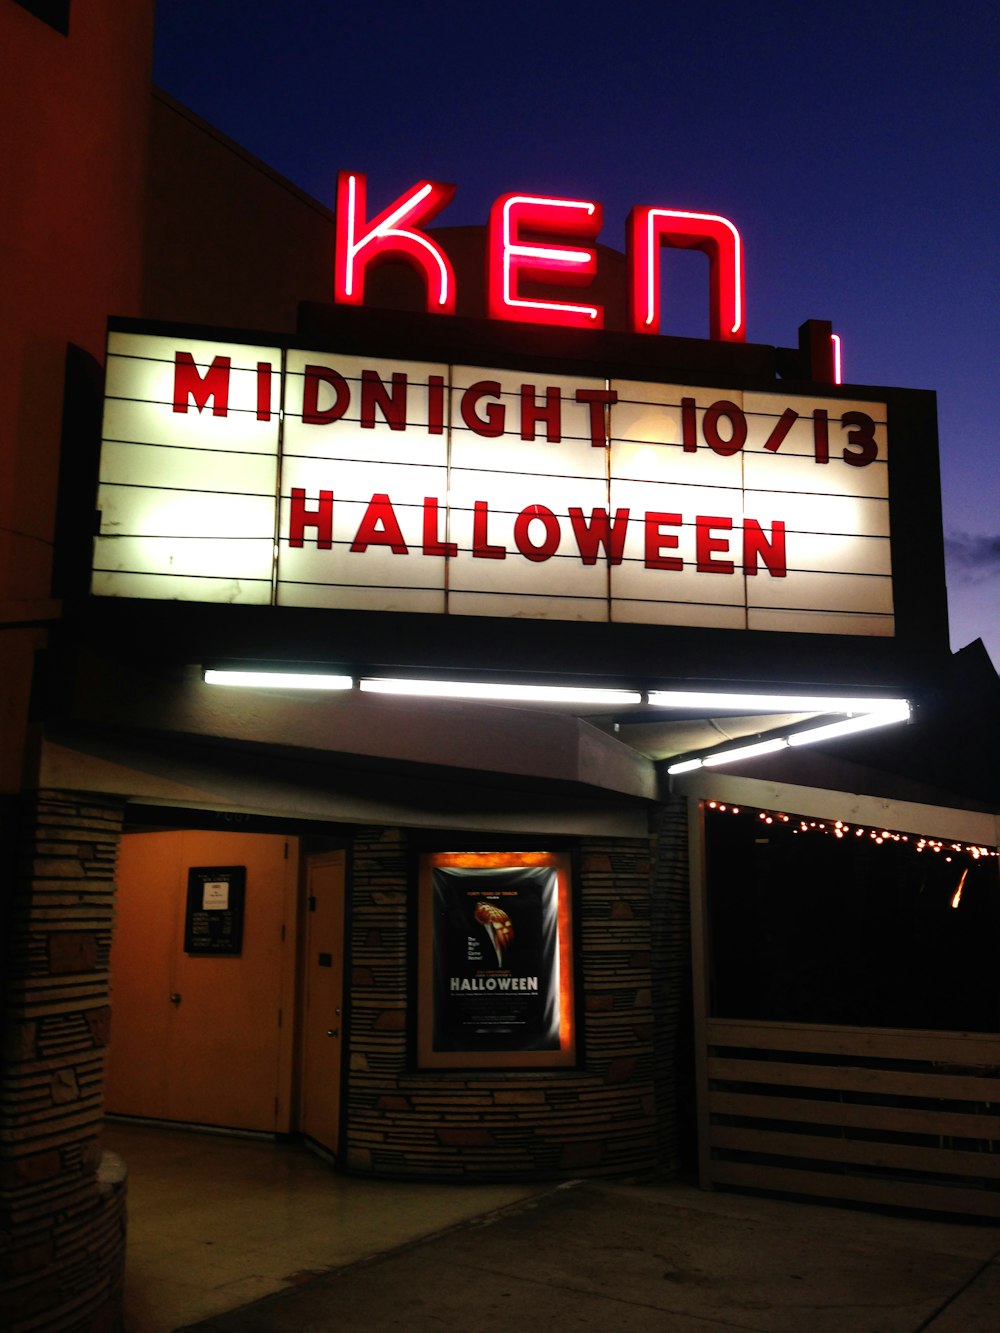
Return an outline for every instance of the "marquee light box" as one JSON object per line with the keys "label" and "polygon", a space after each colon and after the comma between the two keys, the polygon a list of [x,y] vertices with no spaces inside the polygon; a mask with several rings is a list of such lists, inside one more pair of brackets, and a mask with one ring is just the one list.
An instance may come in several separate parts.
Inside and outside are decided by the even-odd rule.
{"label": "marquee light box", "polygon": [[888,435],[884,402],[760,392],[333,353],[114,330],[110,336],[92,591],[98,595],[290,606],[888,636],[894,632],[888,491]]}

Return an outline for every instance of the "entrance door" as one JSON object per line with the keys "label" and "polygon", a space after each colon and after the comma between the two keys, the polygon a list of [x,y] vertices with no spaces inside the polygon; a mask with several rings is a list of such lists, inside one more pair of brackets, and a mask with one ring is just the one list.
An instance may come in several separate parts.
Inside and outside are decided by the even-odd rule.
{"label": "entrance door", "polygon": [[[113,1113],[272,1132],[289,1129],[295,942],[294,936],[297,842],[284,836],[180,831],[124,835],[118,869],[117,919],[112,954],[112,1036],[109,1053],[105,1106]],[[185,923],[190,869],[201,867],[245,867],[242,947],[237,955],[185,953]]]}
{"label": "entrance door", "polygon": [[306,906],[304,934],[304,994],[300,1099],[300,1129],[322,1147],[335,1154],[339,1151],[340,1083],[343,1034],[343,988],[345,852],[339,851],[308,858],[306,865]]}

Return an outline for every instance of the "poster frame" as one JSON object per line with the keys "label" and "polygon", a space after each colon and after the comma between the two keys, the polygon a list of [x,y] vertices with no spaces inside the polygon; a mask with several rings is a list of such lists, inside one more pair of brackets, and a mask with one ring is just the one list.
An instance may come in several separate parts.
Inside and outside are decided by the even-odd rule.
{"label": "poster frame", "polygon": [[[544,1069],[576,1067],[578,1060],[578,1031],[574,961],[575,922],[572,861],[569,851],[539,849],[495,851],[421,851],[418,862],[418,926],[416,1056],[419,1069]],[[443,999],[435,982],[441,944],[435,926],[434,897],[434,869],[439,866],[462,867],[470,870],[551,866],[555,869],[558,899],[559,1019],[558,1046],[550,1049],[437,1049],[435,1045],[435,1023]]]}

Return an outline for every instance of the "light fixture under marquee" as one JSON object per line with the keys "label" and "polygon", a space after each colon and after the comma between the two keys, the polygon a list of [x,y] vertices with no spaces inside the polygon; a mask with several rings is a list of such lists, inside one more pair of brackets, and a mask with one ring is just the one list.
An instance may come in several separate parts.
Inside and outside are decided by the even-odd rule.
{"label": "light fixture under marquee", "polygon": [[643,706],[707,715],[714,713],[772,713],[787,719],[787,714],[796,712],[826,719],[790,730],[785,720],[779,734],[763,733],[738,745],[727,744],[676,760],[666,771],[673,777],[702,768],[738,762],[784,750],[907,721],[911,715],[910,701],[900,699],[674,690],[640,690],[560,684],[411,677],[359,676],[309,671],[206,667],[202,675],[206,684],[263,689],[288,689],[321,692],[358,690],[363,693],[413,698],[578,708],[601,713]]}
{"label": "light fixture under marquee", "polygon": [[395,678],[361,678],[359,688],[363,692],[420,697],[446,698],[501,702],[572,704],[594,707],[615,708],[641,704],[643,697],[640,692],[607,688],[522,684],[498,682],[473,682]]}
{"label": "light fixture under marquee", "polygon": [[[835,720],[807,726],[776,736],[763,736],[751,743],[732,747],[714,748],[700,755],[690,755],[671,764],[667,769],[668,775],[677,776],[702,768],[738,762],[787,749],[834,739],[908,721],[912,712],[910,701],[901,699],[837,700],[808,699],[804,697],[798,700],[798,706],[825,702],[832,706],[822,710],[826,714],[839,711],[843,716]],[[781,702],[789,705],[796,696],[773,696]],[[768,696],[744,696],[748,700],[755,700],[759,703]],[[737,699],[738,695],[715,697]],[[814,711],[810,706],[802,711]]]}
{"label": "light fixture under marquee", "polygon": [[866,713],[893,707],[901,701],[891,699],[883,700],[877,698],[744,692],[727,691],[650,690],[647,702],[656,707],[710,710],[735,710],[765,712],[840,713]]}
{"label": "light fixture under marquee", "polygon": [[354,684],[352,676],[339,674],[241,669],[204,668],[203,678],[206,684],[246,688],[271,689],[289,689],[322,692],[351,690]]}

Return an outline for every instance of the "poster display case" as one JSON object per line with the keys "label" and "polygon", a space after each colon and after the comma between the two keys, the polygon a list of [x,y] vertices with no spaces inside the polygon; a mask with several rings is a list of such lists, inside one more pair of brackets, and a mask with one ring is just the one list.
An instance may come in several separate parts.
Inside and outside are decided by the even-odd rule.
{"label": "poster display case", "polygon": [[420,941],[419,957],[418,1062],[424,1068],[570,1067],[576,1061],[570,860],[567,854],[544,851],[440,852],[422,856],[419,877]]}

